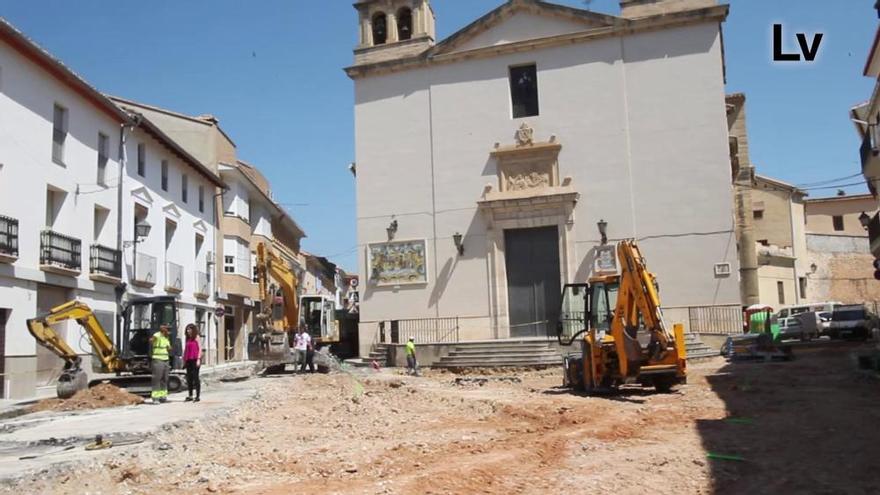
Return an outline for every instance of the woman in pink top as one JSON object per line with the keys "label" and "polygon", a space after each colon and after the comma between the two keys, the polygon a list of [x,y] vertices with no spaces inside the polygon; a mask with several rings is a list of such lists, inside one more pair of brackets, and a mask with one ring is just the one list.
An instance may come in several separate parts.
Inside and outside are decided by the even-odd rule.
{"label": "woman in pink top", "polygon": [[[188,396],[184,401],[190,401],[199,402],[201,387],[199,373],[201,357],[201,351],[199,341],[199,331],[195,324],[188,324],[185,330],[186,341],[183,358],[188,388]],[[193,398],[193,389],[197,395]]]}

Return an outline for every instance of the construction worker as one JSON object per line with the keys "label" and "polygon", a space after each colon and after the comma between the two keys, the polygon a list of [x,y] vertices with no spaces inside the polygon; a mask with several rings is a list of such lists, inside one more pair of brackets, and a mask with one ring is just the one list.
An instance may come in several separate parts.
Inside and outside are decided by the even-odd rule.
{"label": "construction worker", "polygon": [[409,337],[406,347],[407,371],[408,374],[412,374],[416,376],[419,376],[418,366],[416,356],[415,348],[414,337]]}
{"label": "construction worker", "polygon": [[151,397],[154,403],[163,403],[167,401],[170,366],[169,362],[172,344],[169,338],[170,328],[166,325],[161,325],[159,331],[153,334],[150,338],[150,350],[152,377],[152,388]]}

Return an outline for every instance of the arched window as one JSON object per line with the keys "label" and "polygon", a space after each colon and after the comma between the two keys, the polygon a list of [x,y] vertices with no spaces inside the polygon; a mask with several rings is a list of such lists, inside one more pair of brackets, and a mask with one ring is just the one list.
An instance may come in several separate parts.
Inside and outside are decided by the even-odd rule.
{"label": "arched window", "polygon": [[413,25],[412,20],[412,12],[410,8],[404,7],[397,12],[397,19],[398,39],[401,41],[408,40],[412,38]]}
{"label": "arched window", "polygon": [[380,11],[372,17],[372,23],[373,45],[381,45],[386,43],[387,39],[387,24],[386,15]]}

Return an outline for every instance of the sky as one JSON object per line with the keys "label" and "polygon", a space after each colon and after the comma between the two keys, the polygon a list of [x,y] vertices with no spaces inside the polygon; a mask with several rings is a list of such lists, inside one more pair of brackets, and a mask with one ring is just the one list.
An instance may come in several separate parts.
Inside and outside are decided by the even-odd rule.
{"label": "sky", "polygon": [[[258,166],[271,182],[275,199],[284,205],[306,232],[303,249],[325,256],[350,271],[357,270],[355,187],[347,165],[355,160],[353,128],[353,83],[341,70],[352,63],[358,20],[351,0],[251,0],[152,0],[148,2],[83,0],[0,0],[0,14],[101,91],[192,115],[214,114],[237,145],[239,158]],[[847,110],[870,96],[874,82],[861,74],[878,22],[872,0],[730,0],[730,15],[723,28],[728,92],[746,92],[750,154],[759,172],[800,186],[859,174],[858,139]],[[440,40],[499,5],[503,0],[433,0]],[[772,23],[783,23],[787,51],[796,51],[795,32],[824,34],[817,59],[811,63],[784,64],[771,61]],[[593,0],[588,8],[602,13],[619,14],[618,0]],[[809,190],[812,197],[835,194],[837,187]],[[584,0],[555,0],[563,4],[584,8]],[[843,188],[852,194],[866,190],[861,184]],[[860,181],[857,177],[830,183],[843,185]]]}

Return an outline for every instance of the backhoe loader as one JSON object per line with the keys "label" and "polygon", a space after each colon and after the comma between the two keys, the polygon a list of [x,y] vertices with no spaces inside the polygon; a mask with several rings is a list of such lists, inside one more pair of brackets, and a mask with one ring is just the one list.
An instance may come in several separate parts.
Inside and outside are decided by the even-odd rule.
{"label": "backhoe loader", "polygon": [[[74,300],[55,307],[42,316],[27,320],[28,329],[38,343],[62,358],[65,363],[56,387],[57,396],[62,399],[71,397],[78,391],[99,383],[108,382],[118,386],[127,388],[133,393],[149,392],[150,378],[149,338],[163,325],[168,325],[171,330],[169,337],[173,344],[172,357],[180,357],[180,346],[177,329],[178,323],[177,302],[172,296],[133,299],[124,307],[122,315],[124,324],[117,339],[121,346],[117,347],[100,324],[91,308],[84,303]],[[52,326],[70,320],[75,320],[82,326],[91,344],[94,355],[100,364],[94,367],[97,372],[117,375],[109,378],[100,378],[88,382],[86,371],[82,369],[82,359],[77,353]],[[181,390],[185,384],[179,375],[171,374],[168,387],[170,393]],[[172,368],[179,368],[179,364],[172,358]]]}
{"label": "backhoe loader", "polygon": [[683,326],[674,325],[674,335],[668,331],[662,318],[656,278],[648,271],[638,246],[630,239],[618,243],[616,250],[619,273],[593,276],[587,284],[570,284],[565,286],[557,333],[561,345],[570,346],[582,335],[580,353],[564,358],[564,385],[591,393],[608,392],[624,384],[633,383],[655,387],[658,392],[668,392],[674,385],[686,382],[686,359]]}

